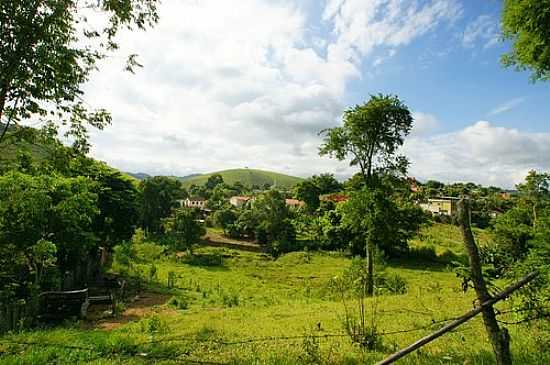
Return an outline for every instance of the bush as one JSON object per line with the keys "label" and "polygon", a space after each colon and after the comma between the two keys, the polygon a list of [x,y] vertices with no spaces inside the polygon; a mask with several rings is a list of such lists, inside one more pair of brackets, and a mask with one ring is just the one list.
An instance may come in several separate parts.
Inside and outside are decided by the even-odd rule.
{"label": "bush", "polygon": [[188,299],[182,296],[173,296],[168,300],[167,305],[168,305],[175,308],[179,310],[183,310],[188,309],[189,305]]}
{"label": "bush", "polygon": [[406,280],[402,276],[395,274],[391,274],[387,275],[384,273],[379,273],[375,279],[375,283],[376,289],[379,294],[406,294],[408,288],[408,284]]}
{"label": "bush", "polygon": [[152,262],[159,259],[166,251],[166,248],[167,247],[148,242],[143,242],[145,243],[134,244],[132,248],[132,255],[137,261],[142,262]]}
{"label": "bush", "polygon": [[437,257],[436,251],[434,246],[428,245],[430,246],[426,246],[409,248],[408,253],[408,258],[420,261],[437,262],[438,258]]}

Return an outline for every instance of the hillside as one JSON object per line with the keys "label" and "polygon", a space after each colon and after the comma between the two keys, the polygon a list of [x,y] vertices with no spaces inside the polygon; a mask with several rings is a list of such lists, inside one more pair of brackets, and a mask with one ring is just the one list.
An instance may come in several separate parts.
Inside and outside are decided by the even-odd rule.
{"label": "hillside", "polygon": [[273,185],[280,187],[292,187],[304,179],[301,178],[282,174],[274,172],[254,169],[232,169],[201,175],[181,178],[182,183],[186,188],[193,184],[200,185],[205,184],[209,177],[215,174],[220,174],[223,178],[225,183],[232,184],[239,182],[247,186],[257,185],[262,186],[266,184]]}

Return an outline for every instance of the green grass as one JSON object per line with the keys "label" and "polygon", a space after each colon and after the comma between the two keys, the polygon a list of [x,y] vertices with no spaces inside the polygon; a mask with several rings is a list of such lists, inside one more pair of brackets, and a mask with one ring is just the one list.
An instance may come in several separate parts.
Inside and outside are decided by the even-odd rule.
{"label": "green grass", "polygon": [[210,176],[216,174],[220,174],[223,178],[225,183],[232,184],[239,182],[246,186],[257,185],[261,187],[265,184],[274,185],[284,188],[288,188],[292,187],[304,179],[301,178],[282,174],[274,172],[254,169],[231,169],[198,176],[195,176],[182,180],[183,186],[188,187],[193,184],[197,185],[201,185],[205,184]]}
{"label": "green grass", "polygon": [[[315,364],[321,359],[326,364],[369,364],[437,329],[440,324],[415,331],[383,336],[382,348],[375,352],[367,352],[350,343],[348,336],[317,338],[316,337],[343,333],[342,319],[345,308],[329,283],[350,265],[352,259],[336,253],[291,253],[274,260],[266,255],[218,248],[201,247],[196,249],[194,257],[178,261],[170,255],[154,262],[134,265],[133,271],[146,279],[152,263],[156,268],[156,277],[148,285],[158,291],[173,294],[175,305],[158,307],[152,315],[134,321],[110,332],[97,329],[83,329],[77,322],[47,330],[35,330],[0,338],[0,364],[32,364],[89,362],[95,364],[122,363],[126,364],[158,362],[172,364],[175,357],[182,362],[196,360],[237,364]],[[424,327],[441,320],[457,316],[471,309],[474,296],[473,292],[462,293],[460,281],[451,270],[429,263],[417,262],[413,265],[389,263],[385,271],[402,276],[408,283],[408,293],[401,295],[386,295],[366,300],[369,313],[375,305],[378,315],[377,328],[382,333]],[[493,355],[480,318],[475,318],[399,362],[403,364],[494,364]],[[508,326],[512,337],[512,351],[517,364],[549,364],[548,332],[536,326],[522,326]],[[423,237],[448,238],[437,250],[459,249],[460,237],[454,227],[436,225],[423,230]],[[175,289],[165,288],[170,271],[175,274]],[[512,303],[507,301],[497,305],[502,310],[507,309]],[[39,343],[35,346],[18,344],[13,342]],[[347,300],[347,305],[354,308],[354,300]],[[423,241],[418,238],[414,244],[420,247]],[[514,320],[514,316],[508,315],[502,319]],[[299,336],[295,339],[281,338]]]}

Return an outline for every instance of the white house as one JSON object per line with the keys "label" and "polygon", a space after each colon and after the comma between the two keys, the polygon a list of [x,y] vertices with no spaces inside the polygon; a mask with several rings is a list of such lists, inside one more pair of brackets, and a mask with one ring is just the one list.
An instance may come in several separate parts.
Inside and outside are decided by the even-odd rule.
{"label": "white house", "polygon": [[254,199],[254,197],[250,196],[234,196],[229,199],[230,204],[238,208],[242,207],[244,205],[249,201],[253,201]]}
{"label": "white house", "polygon": [[206,207],[207,200],[201,197],[192,197],[184,200],[184,206],[188,208],[194,208],[205,209]]}

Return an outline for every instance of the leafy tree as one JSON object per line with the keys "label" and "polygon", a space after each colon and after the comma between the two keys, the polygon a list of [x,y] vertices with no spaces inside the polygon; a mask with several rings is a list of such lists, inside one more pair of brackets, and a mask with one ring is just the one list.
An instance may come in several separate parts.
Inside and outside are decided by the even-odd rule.
{"label": "leafy tree", "polygon": [[226,209],[221,209],[217,211],[213,214],[213,219],[216,225],[222,228],[225,234],[229,234],[229,229],[236,221],[238,217],[236,213],[230,208],[224,208]]}
{"label": "leafy tree", "polygon": [[219,174],[215,174],[210,176],[209,177],[205,185],[205,186],[208,190],[212,190],[219,185],[224,183],[224,181],[223,177]]}
{"label": "leafy tree", "polygon": [[180,181],[168,177],[159,176],[147,179],[141,182],[139,188],[141,192],[141,210],[143,227],[148,231],[154,233],[160,233],[162,228],[161,220],[169,216],[174,208],[178,206],[177,200],[183,198],[184,194]]}
{"label": "leafy tree", "polygon": [[[83,92],[82,87],[89,78],[90,74],[97,66],[97,62],[118,47],[115,37],[119,29],[136,27],[143,29],[157,22],[156,0],[87,0],[83,1],[71,0],[0,1],[0,4],[0,96],[0,122],[5,121],[3,128],[0,132],[0,143],[4,137],[10,124],[34,116],[51,123],[53,119],[66,123],[78,149],[86,151],[88,147],[86,124],[102,129],[112,119],[104,109],[89,111],[82,99]],[[93,23],[87,20],[90,13],[103,14],[107,23],[103,28],[96,28]],[[135,55],[131,55],[128,60],[127,69],[131,71],[138,64]]]}
{"label": "leafy tree", "polygon": [[501,62],[507,67],[514,66],[519,70],[532,70],[532,81],[541,80],[546,81],[550,80],[550,0],[505,0],[503,10],[501,22],[503,35],[505,39],[511,40],[513,44],[510,52],[502,56]]}
{"label": "leafy tree", "polygon": [[207,204],[210,209],[215,210],[222,209],[225,205],[229,205],[226,197],[226,191],[223,185],[224,184],[220,184],[215,187],[212,191],[208,200]]}
{"label": "leafy tree", "polygon": [[398,225],[390,224],[396,219],[394,203],[387,198],[388,193],[383,189],[385,175],[405,175],[409,163],[406,157],[397,154],[398,150],[403,144],[412,127],[413,119],[409,110],[395,95],[381,95],[371,97],[369,101],[346,111],[343,117],[343,126],[322,131],[325,135],[320,150],[320,155],[328,155],[339,160],[351,158],[350,166],[359,166],[363,182],[370,192],[364,189],[353,194],[351,199],[344,206],[344,220],[356,236],[360,246],[364,244],[367,258],[368,281],[367,293],[372,296],[373,288],[374,247],[385,242],[391,242],[399,233]]}
{"label": "leafy tree", "polygon": [[93,224],[95,233],[101,240],[103,245],[107,247],[111,247],[120,242],[131,238],[139,219],[139,195],[137,187],[130,178],[103,163],[81,156],[71,160],[70,167],[70,174],[73,176],[86,176],[96,183],[96,191],[98,198],[98,206],[100,213],[96,217]]}
{"label": "leafy tree", "polygon": [[550,204],[550,173],[538,173],[532,170],[528,174],[523,184],[518,184],[517,188],[520,193],[521,200],[520,202],[523,206],[528,207],[532,210],[532,220],[534,227],[537,223],[538,210],[543,209]]}
{"label": "leafy tree", "polygon": [[372,295],[374,291],[374,256],[376,247],[390,254],[400,251],[405,251],[407,239],[417,232],[420,225],[425,219],[421,209],[411,204],[397,205],[393,200],[387,199],[387,193],[381,189],[370,190],[365,189],[353,193],[350,199],[342,207],[342,223],[348,227],[354,235],[354,239],[350,241],[353,254],[366,255],[368,276],[367,281],[367,294]]}
{"label": "leafy tree", "polygon": [[[98,240],[92,229],[92,221],[98,213],[97,204],[97,196],[93,191],[95,187],[93,182],[83,177],[71,178],[40,176],[35,177],[19,173],[13,172],[0,177],[0,246],[9,248],[13,262],[24,262],[28,272],[35,274],[35,280],[41,281],[43,268],[49,266],[57,258],[58,267],[62,271],[75,269],[88,259],[89,255],[95,252]],[[34,282],[37,286],[41,282]]]}
{"label": "leafy tree", "polygon": [[307,179],[297,184],[294,189],[294,194],[295,198],[304,201],[309,211],[312,212],[318,208],[320,204],[319,196],[321,192],[320,188],[312,180],[314,179]]}
{"label": "leafy tree", "polygon": [[388,172],[405,174],[408,164],[407,159],[403,156],[397,155],[398,148],[403,145],[405,136],[409,134],[412,127],[413,119],[409,110],[396,96],[388,95],[371,96],[368,102],[362,105],[358,105],[344,113],[343,126],[332,128],[322,131],[325,135],[320,150],[320,155],[328,155],[339,160],[344,160],[351,157],[350,166],[358,166],[366,185],[370,187],[375,185],[377,176]]}
{"label": "leafy tree", "polygon": [[174,240],[174,248],[177,250],[191,250],[193,245],[199,242],[201,238],[206,232],[205,228],[199,221],[200,215],[198,210],[194,209],[183,208],[181,209],[176,209],[171,217],[167,218],[164,223],[165,230]]}
{"label": "leafy tree", "polygon": [[320,194],[325,194],[334,193],[338,192],[342,190],[342,185],[336,179],[333,174],[329,173],[326,173],[318,175],[313,175],[310,179],[312,183],[318,187]]}

